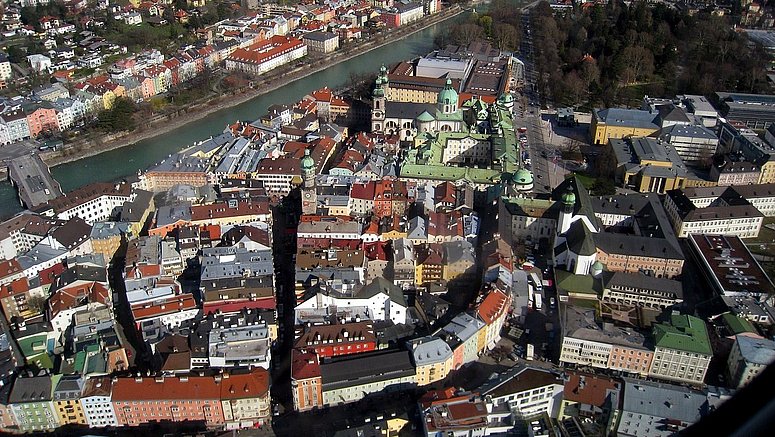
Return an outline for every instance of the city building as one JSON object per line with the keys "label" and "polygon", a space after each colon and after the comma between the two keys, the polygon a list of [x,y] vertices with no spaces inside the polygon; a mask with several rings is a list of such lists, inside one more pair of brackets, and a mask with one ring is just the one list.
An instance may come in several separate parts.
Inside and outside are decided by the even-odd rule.
{"label": "city building", "polygon": [[15,380],[8,399],[19,431],[27,433],[31,432],[50,431],[60,426],[59,417],[53,403],[53,391],[62,375],[43,375],[28,377],[20,377]]}
{"label": "city building", "polygon": [[375,351],[377,345],[376,338],[373,331],[372,322],[363,322],[347,323],[331,325],[315,325],[297,330],[297,338],[294,344],[294,349],[309,352],[314,352],[320,358],[324,358]]}
{"label": "city building", "polygon": [[758,184],[761,177],[761,168],[756,164],[736,155],[727,154],[721,157],[721,162],[717,162],[712,165],[710,171],[710,178],[716,182],[718,186],[746,185],[751,184]]}
{"label": "city building", "polygon": [[111,399],[119,426],[137,426],[148,423],[166,421],[178,422],[187,421],[199,422],[208,427],[224,425],[224,419],[221,394],[222,375],[214,376],[148,377],[128,377],[118,378],[113,382]]}
{"label": "city building", "polygon": [[652,135],[660,129],[656,116],[651,112],[642,110],[615,108],[609,108],[607,109],[596,109],[592,111],[592,120],[590,126],[590,134],[594,144],[605,145],[612,139],[631,137],[646,137]]}
{"label": "city building", "polygon": [[767,274],[742,240],[735,235],[693,234],[688,237],[689,246],[703,273],[717,295],[733,298],[740,298],[751,297],[757,299],[772,295],[775,291],[775,287]]}
{"label": "city building", "polygon": [[655,378],[699,385],[703,384],[704,379],[713,354],[706,326],[704,321],[696,317],[688,315],[672,315],[669,321],[654,325],[653,333],[655,347],[653,360],[647,375]]}
{"label": "city building", "polygon": [[312,352],[301,352],[295,349],[291,351],[291,385],[293,400],[294,410],[302,412],[323,406],[322,380],[319,359],[316,353]]}
{"label": "city building", "polygon": [[697,422],[716,405],[710,402],[711,397],[702,392],[677,385],[654,382],[637,379],[624,378],[621,412],[616,430],[617,435],[644,435],[666,437],[674,434]]}
{"label": "city building", "polygon": [[358,401],[368,394],[384,391],[388,392],[405,390],[416,386],[416,374],[414,365],[411,359],[411,353],[403,351],[384,351],[372,353],[330,358],[319,363],[322,382],[323,405],[330,406]]}
{"label": "city building", "polygon": [[736,388],[741,388],[751,382],[758,374],[775,361],[775,342],[767,339],[757,338],[748,334],[740,334],[734,336],[734,342],[727,361],[728,371],[730,377],[730,381]]}
{"label": "city building", "polygon": [[761,94],[750,94],[730,92],[716,92],[714,97],[720,108],[720,114],[728,120],[732,120],[743,123],[748,127],[752,129],[764,129],[770,126],[775,120],[775,100],[773,96]]}
{"label": "city building", "polygon": [[109,377],[93,377],[86,380],[84,384],[80,399],[81,406],[88,426],[92,428],[113,427],[118,425],[113,405],[111,401],[112,389],[112,379]]}
{"label": "city building", "polygon": [[286,64],[307,55],[307,47],[302,40],[284,36],[276,35],[266,40],[245,48],[238,48],[227,57],[225,63],[226,70],[233,71],[240,71],[256,75],[260,75],[280,66]]}
{"label": "city building", "polygon": [[437,337],[431,336],[427,336],[411,340],[407,343],[408,348],[411,350],[416,371],[417,386],[425,386],[445,378],[453,369],[453,352],[448,343]]}
{"label": "city building", "polygon": [[220,395],[225,425],[226,430],[255,428],[267,424],[271,417],[270,382],[269,372],[261,368],[252,368],[249,372],[239,371],[225,372],[221,375],[220,384]]}
{"label": "city building", "polygon": [[589,366],[602,369],[610,369],[644,376],[648,375],[654,353],[646,345],[646,338],[634,329],[617,327],[610,323],[606,322],[601,325],[595,319],[595,310],[573,305],[566,305],[562,323],[564,331],[559,362],[580,366]]}
{"label": "city building", "polygon": [[[678,237],[682,238],[687,237],[691,234],[721,234],[746,238],[754,238],[758,236],[762,225],[764,216],[760,211],[744,198],[730,190],[726,190],[722,187],[710,187],[706,188],[688,188],[684,190],[670,190],[665,197],[664,203],[665,209]],[[705,191],[710,192],[724,191],[717,199],[707,203],[701,200]]]}
{"label": "city building", "polygon": [[[707,163],[716,153],[719,142],[717,135],[707,127],[699,125],[687,124],[677,124],[662,128],[655,136],[668,146],[686,163],[693,164],[700,164]],[[712,119],[715,127],[715,116]]]}
{"label": "city building", "polygon": [[607,429],[613,427],[618,416],[621,397],[623,393],[623,385],[619,380],[600,375],[569,371],[568,376],[564,384],[563,398],[558,417],[561,421],[567,418],[575,417],[584,420],[591,420]]}
{"label": "city building", "polygon": [[456,396],[454,387],[443,391],[428,392],[420,401],[424,435],[428,437],[434,437],[451,435],[458,436],[484,436],[495,430],[490,430],[488,416],[489,407],[488,402],[477,393],[461,393]]}
{"label": "city building", "polygon": [[517,365],[498,376],[486,382],[477,389],[482,395],[491,399],[493,410],[506,407],[513,414],[512,421],[534,417],[547,413],[551,417],[557,417],[561,405],[563,390],[563,381],[554,374],[547,370],[521,365]]}
{"label": "city building", "polygon": [[683,289],[682,282],[670,279],[653,277],[638,273],[632,273],[617,272],[605,276],[601,301],[609,302],[631,306],[636,306],[660,310],[674,306],[683,302]]}
{"label": "city building", "polygon": [[339,35],[331,32],[312,31],[314,32],[305,33],[302,38],[310,53],[327,54],[339,49]]}
{"label": "city building", "polygon": [[76,375],[64,375],[59,380],[53,392],[53,398],[54,408],[58,417],[58,425],[62,426],[70,424],[81,425],[86,425],[87,423],[80,399],[84,382],[80,376]]}
{"label": "city building", "polygon": [[663,194],[668,190],[684,187],[689,176],[683,161],[674,148],[660,140],[648,137],[628,137],[626,138],[613,138],[609,140],[608,145],[612,150],[617,160],[616,176],[617,182],[628,188],[641,192],[654,192]]}

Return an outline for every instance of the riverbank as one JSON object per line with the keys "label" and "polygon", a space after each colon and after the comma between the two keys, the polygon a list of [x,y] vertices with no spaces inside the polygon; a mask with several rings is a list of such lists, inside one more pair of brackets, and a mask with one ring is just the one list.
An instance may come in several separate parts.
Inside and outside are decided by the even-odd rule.
{"label": "riverbank", "polygon": [[[143,130],[118,137],[95,140],[78,144],[77,153],[72,153],[73,148],[65,149],[64,153],[60,151],[40,154],[44,161],[52,167],[128,146],[139,141],[153,138],[185,126],[216,112],[233,107],[307,77],[317,72],[384,46],[457,16],[465,10],[456,5],[404,27],[380,34],[370,40],[349,48],[327,59],[309,59],[302,66],[276,72],[258,80],[254,86],[236,94],[221,96],[194,104],[177,112],[150,122]],[[262,114],[256,114],[256,119]]]}

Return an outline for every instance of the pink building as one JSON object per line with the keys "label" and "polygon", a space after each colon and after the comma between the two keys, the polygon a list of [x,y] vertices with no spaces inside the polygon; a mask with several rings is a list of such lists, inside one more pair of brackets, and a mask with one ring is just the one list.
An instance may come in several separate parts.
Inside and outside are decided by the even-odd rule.
{"label": "pink building", "polygon": [[117,420],[118,426],[137,426],[145,423],[167,421],[177,422],[188,421],[200,422],[209,427],[224,425],[224,415],[221,400],[221,390],[219,377],[187,376],[179,377],[152,377],[118,378],[113,384],[112,401]]}
{"label": "pink building", "polygon": [[156,95],[155,85],[153,79],[149,77],[139,77],[137,78],[140,83],[140,88],[143,100],[147,100]]}
{"label": "pink building", "polygon": [[40,106],[25,112],[27,113],[27,121],[29,128],[30,136],[34,138],[46,132],[54,132],[58,131],[58,123],[55,109],[51,107]]}

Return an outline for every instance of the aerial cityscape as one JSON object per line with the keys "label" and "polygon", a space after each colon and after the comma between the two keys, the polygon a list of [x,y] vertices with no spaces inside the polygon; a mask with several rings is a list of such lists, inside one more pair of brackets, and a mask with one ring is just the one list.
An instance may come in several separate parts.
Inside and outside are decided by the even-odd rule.
{"label": "aerial cityscape", "polygon": [[569,436],[768,435],[775,348],[775,4],[741,1],[505,0],[466,1],[416,0],[9,0],[0,5],[0,333],[0,435],[373,436]]}

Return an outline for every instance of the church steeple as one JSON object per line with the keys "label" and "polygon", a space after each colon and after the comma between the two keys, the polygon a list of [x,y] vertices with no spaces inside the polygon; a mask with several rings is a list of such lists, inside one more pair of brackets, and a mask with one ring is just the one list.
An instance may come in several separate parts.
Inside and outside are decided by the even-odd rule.
{"label": "church steeple", "polygon": [[315,215],[317,210],[316,191],[316,169],[314,159],[311,157],[309,149],[305,149],[305,154],[300,162],[302,182],[301,192],[302,196],[302,214],[309,215]]}

